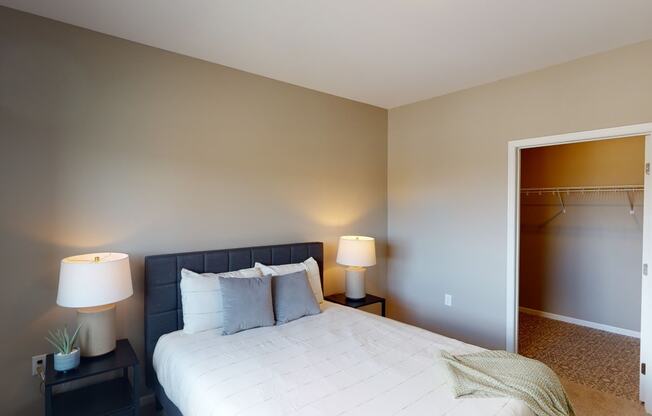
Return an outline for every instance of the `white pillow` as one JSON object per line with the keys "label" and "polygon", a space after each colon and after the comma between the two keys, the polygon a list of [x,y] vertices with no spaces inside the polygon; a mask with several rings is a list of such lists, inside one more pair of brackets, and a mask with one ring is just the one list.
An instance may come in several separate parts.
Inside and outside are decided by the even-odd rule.
{"label": "white pillow", "polygon": [[261,271],[257,268],[253,268],[216,274],[208,273],[199,274],[184,268],[181,272],[180,290],[181,290],[184,325],[183,331],[190,334],[213,329],[219,329],[223,327],[223,316],[222,295],[218,277],[232,277],[241,278],[262,277]]}
{"label": "white pillow", "polygon": [[259,268],[263,275],[270,275],[275,276],[288,274],[303,270],[307,271],[309,282],[313,293],[318,303],[322,303],[324,300],[321,284],[319,269],[317,262],[312,257],[301,263],[269,266],[256,262],[254,266],[255,268]]}

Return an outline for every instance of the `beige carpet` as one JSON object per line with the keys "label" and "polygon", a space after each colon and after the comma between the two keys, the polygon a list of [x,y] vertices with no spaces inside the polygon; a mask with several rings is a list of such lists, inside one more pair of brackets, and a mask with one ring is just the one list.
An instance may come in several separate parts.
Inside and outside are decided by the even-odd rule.
{"label": "beige carpet", "polygon": [[561,378],[563,384],[576,413],[576,416],[645,416],[646,414],[643,407],[640,403],[626,399],[617,397],[612,395],[586,386],[582,384],[572,382]]}
{"label": "beige carpet", "polygon": [[639,391],[639,339],[624,336],[527,314],[521,313],[519,317],[519,354],[542,361],[554,370],[563,380],[571,396],[576,396],[574,401],[585,406],[601,403],[604,407],[608,401],[633,404],[632,411],[640,410],[638,399]]}

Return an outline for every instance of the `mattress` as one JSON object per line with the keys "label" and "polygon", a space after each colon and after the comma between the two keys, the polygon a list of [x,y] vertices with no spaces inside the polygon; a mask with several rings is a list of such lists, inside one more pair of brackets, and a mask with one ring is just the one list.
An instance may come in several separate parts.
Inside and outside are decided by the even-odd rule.
{"label": "mattress", "polygon": [[188,335],[179,330],[165,335],[159,339],[154,352],[153,363],[159,382],[170,399],[185,416],[312,415],[426,415],[533,416],[522,401],[507,398],[455,399],[448,384],[445,370],[437,359],[439,350],[446,350],[456,354],[475,352],[481,348],[392,320],[324,301],[321,314],[302,318],[284,325],[254,329],[223,337],[217,330]]}

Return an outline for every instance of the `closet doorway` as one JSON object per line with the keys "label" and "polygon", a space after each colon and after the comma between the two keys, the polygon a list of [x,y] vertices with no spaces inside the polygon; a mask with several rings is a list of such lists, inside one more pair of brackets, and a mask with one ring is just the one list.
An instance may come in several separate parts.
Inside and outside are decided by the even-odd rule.
{"label": "closet doorway", "polygon": [[[509,142],[507,309],[507,348],[543,361],[556,371],[563,381],[636,403],[652,396],[650,383],[640,371],[649,354],[652,292],[646,280],[646,263],[652,260],[650,221],[644,219],[652,219],[651,192],[645,192],[652,184],[646,171],[652,158],[652,123],[626,127]],[[651,410],[650,399],[646,407]]]}
{"label": "closet doorway", "polygon": [[639,401],[639,353],[640,324],[644,164],[645,136],[630,137],[532,148],[521,150],[519,276],[519,333],[518,353],[542,361],[552,368],[566,381],[580,384],[626,400]]}

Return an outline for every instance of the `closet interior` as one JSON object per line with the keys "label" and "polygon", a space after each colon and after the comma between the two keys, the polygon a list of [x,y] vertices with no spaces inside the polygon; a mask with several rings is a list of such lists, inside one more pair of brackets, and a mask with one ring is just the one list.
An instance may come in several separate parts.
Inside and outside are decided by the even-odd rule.
{"label": "closet interior", "polygon": [[559,374],[564,382],[580,384],[621,399],[639,401],[639,369],[641,301],[641,281],[645,144],[645,137],[619,138],[525,149],[521,151],[519,276],[519,353],[543,361]]}

